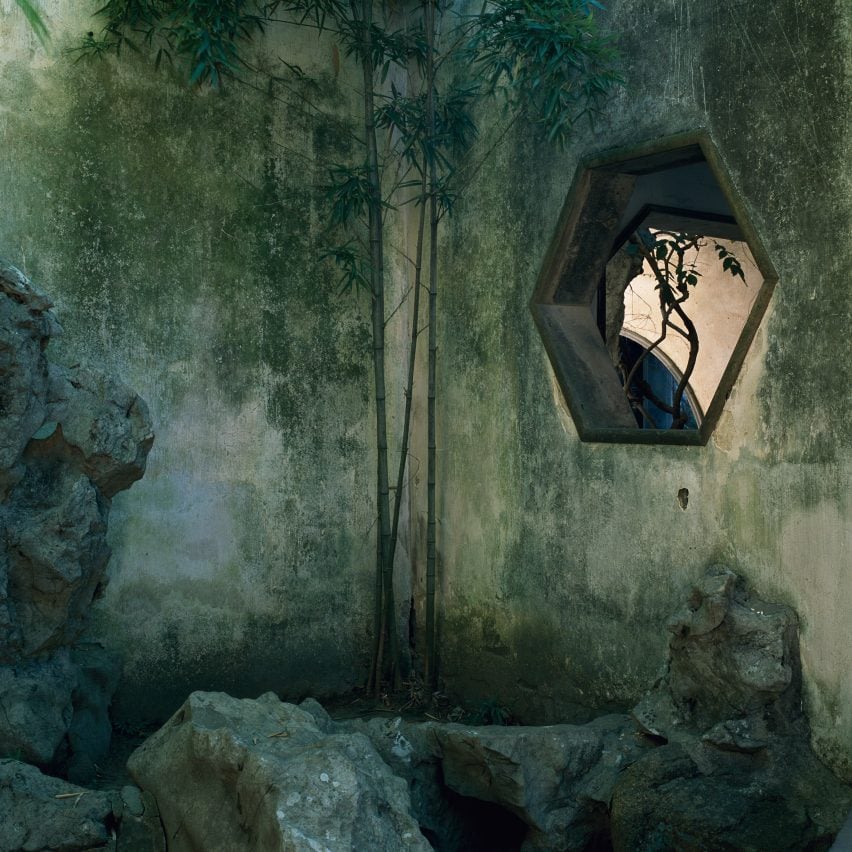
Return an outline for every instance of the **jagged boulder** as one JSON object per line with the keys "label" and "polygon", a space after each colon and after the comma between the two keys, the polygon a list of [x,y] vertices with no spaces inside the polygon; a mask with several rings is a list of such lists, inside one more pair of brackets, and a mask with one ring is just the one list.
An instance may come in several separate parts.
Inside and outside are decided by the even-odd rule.
{"label": "jagged boulder", "polygon": [[[532,727],[507,727],[491,726],[473,728],[442,725],[434,730],[440,749],[444,783],[458,794],[495,803],[519,817],[529,828],[521,848],[527,850],[542,849],[557,852],[588,848],[601,836],[601,814],[605,814],[618,767],[634,760],[639,747],[634,741],[628,717],[603,717],[592,724],[583,726],[563,725]],[[613,767],[612,779],[607,780],[605,766]]]}
{"label": "jagged boulder", "polygon": [[60,463],[40,463],[27,465],[25,475],[10,494],[5,511],[7,566],[7,601],[14,609],[17,642],[6,646],[0,653],[0,661],[28,658],[74,642],[85,625],[89,607],[103,578],[110,554],[106,541],[108,506],[88,477]]}
{"label": "jagged boulder", "polygon": [[231,852],[236,849],[291,852],[359,849],[430,850],[410,812],[410,801],[405,782],[393,774],[366,737],[357,733],[323,733],[311,713],[280,701],[271,692],[255,700],[238,700],[221,693],[193,693],[171,720],[132,754],[127,766],[137,784],[155,795],[172,852]]}
{"label": "jagged boulder", "polygon": [[132,785],[127,785],[120,790],[123,809],[118,839],[117,852],[167,852],[167,845],[156,801],[152,794],[140,790]]}
{"label": "jagged boulder", "polygon": [[151,419],[144,401],[118,381],[82,367],[67,368],[49,364],[44,353],[51,336],[62,331],[51,310],[51,301],[18,270],[0,260],[0,706],[0,743],[5,751],[47,765],[70,755],[75,778],[89,777],[110,736],[106,709],[117,681],[117,663],[83,664],[68,652],[86,628],[90,606],[103,588],[110,552],[105,539],[111,497],[141,477],[153,439]]}
{"label": "jagged boulder", "polygon": [[[8,547],[0,547],[0,660],[13,657],[12,649],[21,646],[20,629],[16,621],[14,605],[9,594],[9,556]],[[5,518],[1,509],[0,511],[0,542],[7,542]]]}
{"label": "jagged boulder", "polygon": [[343,731],[362,734],[370,739],[380,756],[396,775],[404,779],[408,785],[412,806],[412,811],[421,827],[430,833],[431,838],[437,836],[444,840],[449,836],[463,836],[465,830],[447,802],[440,767],[440,751],[432,723],[416,723],[406,721],[399,717],[387,718],[353,719],[334,723],[315,701],[308,699],[299,706],[312,713],[324,731],[330,733]]}
{"label": "jagged boulder", "polygon": [[613,790],[611,813],[612,840],[614,852],[653,852],[660,850],[735,850],[739,852],[796,852],[828,849],[852,800],[849,792],[808,750],[806,744],[765,755],[763,760],[745,754],[701,754],[701,747],[694,743],[669,743],[644,754],[641,759],[627,768]]}
{"label": "jagged boulder", "polygon": [[87,610],[103,579],[110,552],[105,541],[110,497],[141,477],[154,438],[150,415],[144,402],[121,382],[82,367],[67,368],[49,364],[44,354],[51,335],[59,331],[49,299],[16,269],[0,261],[0,559],[0,664],[31,658],[74,642],[85,624]]}
{"label": "jagged boulder", "polygon": [[97,763],[106,755],[110,745],[111,729],[107,709],[118,682],[121,668],[119,658],[95,644],[71,649],[63,648],[48,656],[0,667],[0,755],[12,756],[46,767],[67,763],[68,778],[79,783],[86,783],[94,777]]}
{"label": "jagged boulder", "polygon": [[144,401],[126,385],[109,376],[78,366],[66,368],[50,364],[48,402],[45,422],[29,449],[32,456],[67,458],[92,481],[102,495],[109,497],[128,488],[144,474],[147,456],[153,442],[150,414]]}
{"label": "jagged boulder", "polygon": [[77,671],[70,659],[70,651],[64,649],[46,658],[0,667],[0,755],[9,755],[40,765],[49,765],[58,757],[73,716],[72,698],[77,679]]}
{"label": "jagged boulder", "polygon": [[691,590],[684,608],[667,623],[671,636],[665,672],[632,713],[643,733],[661,746],[641,756],[617,781],[613,790],[612,833],[615,850],[710,848],[746,850],[826,849],[852,804],[852,792],[821,764],[810,748],[808,724],[802,709],[801,677],[796,614],[788,607],[761,600],[735,573],[716,565]]}
{"label": "jagged boulder", "polygon": [[[492,852],[494,848],[561,851],[612,848],[618,852],[706,849],[754,852],[828,848],[852,805],[852,791],[823,766],[810,749],[807,722],[801,710],[801,677],[794,612],[758,599],[733,573],[716,567],[691,592],[685,609],[669,622],[672,638],[666,671],[634,714],[642,723],[627,716],[605,716],[583,726],[497,727],[381,719],[334,722],[315,700],[294,708],[267,694],[256,701],[238,701],[219,694],[194,694],[180,712],[132,757],[129,766],[140,785],[155,793],[175,849],[385,849],[426,848],[418,827],[443,852]],[[380,807],[390,808],[391,824],[374,822]],[[396,785],[405,779],[408,796]]]}
{"label": "jagged boulder", "polygon": [[735,574],[722,566],[714,566],[691,590],[684,608],[666,624],[671,635],[666,669],[654,687],[632,713],[645,732],[667,739],[680,730],[703,734],[707,742],[733,750],[754,751],[767,744],[769,737],[794,731],[802,726],[801,677],[796,614],[788,607],[763,601]]}
{"label": "jagged boulder", "polygon": [[[777,850],[827,849],[852,805],[852,791],[821,764],[810,748],[808,727],[801,703],[801,674],[795,613],[790,608],[762,601],[736,574],[716,565],[692,589],[682,610],[669,621],[670,649],[664,673],[633,713],[634,723],[626,717],[604,716],[584,726],[516,727],[502,728],[381,720],[345,722],[342,727],[367,733],[388,765],[409,783],[414,813],[442,850],[487,849],[475,843],[464,818],[465,803],[475,799],[496,804],[525,825],[512,848],[527,850],[587,850],[612,847],[619,852],[645,852],[682,849]],[[499,824],[499,816],[493,811],[488,818]],[[454,801],[448,791],[465,798]]]}
{"label": "jagged boulder", "polygon": [[[514,833],[518,848],[526,850],[574,850],[594,848],[608,838],[608,809],[613,786],[622,768],[634,761],[647,744],[634,738],[635,726],[627,716],[604,716],[585,726],[563,725],[529,727],[475,726],[433,722],[419,723],[380,719],[340,723],[340,728],[366,732],[388,765],[409,783],[414,814],[442,850],[490,849]],[[487,819],[499,826],[502,837],[493,836],[484,844],[480,838],[488,829],[475,821]],[[469,805],[474,800],[499,806],[488,813]],[[515,821],[501,817],[501,812],[515,816]]]}
{"label": "jagged boulder", "polygon": [[82,852],[86,850],[115,849],[115,828],[121,813],[121,806],[110,793],[89,790],[43,774],[36,768],[14,760],[0,760],[0,849],[4,852],[34,852],[39,849],[54,852]]}
{"label": "jagged boulder", "polygon": [[60,328],[50,309],[53,303],[15,268],[0,260],[0,501],[21,476],[21,455],[26,445],[45,420],[49,382],[47,361],[43,351],[51,335],[59,332]]}

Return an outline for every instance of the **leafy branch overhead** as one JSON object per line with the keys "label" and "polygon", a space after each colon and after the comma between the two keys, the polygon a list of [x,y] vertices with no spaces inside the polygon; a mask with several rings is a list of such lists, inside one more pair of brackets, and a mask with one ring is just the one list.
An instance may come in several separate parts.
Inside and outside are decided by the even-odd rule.
{"label": "leafy branch overhead", "polygon": [[403,94],[392,84],[391,93],[376,110],[376,122],[378,127],[396,131],[399,156],[420,174],[434,158],[440,168],[451,171],[455,161],[468,150],[477,134],[477,129],[472,111],[479,92],[475,85],[450,87],[445,93],[436,92],[433,105],[435,126],[433,133],[428,130],[429,115],[426,93],[419,92],[413,95]]}
{"label": "leafy branch overhead", "polygon": [[110,0],[94,14],[106,21],[100,33],[89,32],[74,51],[82,55],[120,54],[124,50],[154,52],[156,67],[165,59],[170,62],[181,57],[189,62],[188,74],[191,83],[209,82],[212,86],[220,86],[225,78],[234,75],[242,64],[240,42],[251,40],[255,34],[262,33],[269,17],[266,7],[244,0]]}
{"label": "leafy branch overhead", "polygon": [[[422,71],[426,54],[426,39],[422,26],[392,29],[355,15],[345,0],[274,0],[265,4],[250,0],[110,0],[95,13],[105,24],[99,33],[89,32],[73,51],[81,56],[153,51],[155,64],[185,60],[190,81],[218,86],[245,66],[240,47],[274,23],[308,24],[320,31],[331,28],[344,53],[360,62],[367,58],[383,84],[393,66],[408,68],[412,62]],[[623,81],[618,69],[618,52],[612,39],[600,33],[594,12],[604,7],[594,0],[492,0],[482,13],[464,21],[459,30],[469,35],[455,59],[470,65],[474,76],[464,90],[469,100],[481,84],[490,93],[501,92],[530,119],[542,126],[550,140],[565,144],[577,119],[594,117],[611,91]],[[38,33],[45,31],[30,0],[17,0]]]}
{"label": "leafy branch overhead", "polygon": [[604,8],[592,0],[493,0],[477,21],[475,33],[468,45],[470,56],[492,92],[501,91],[521,105],[527,117],[543,126],[549,140],[564,144],[570,138],[574,124],[583,117],[592,119],[614,87],[624,82],[618,70],[618,53],[612,40],[600,34],[592,7]]}
{"label": "leafy branch overhead", "polygon": [[[390,30],[371,23],[366,31],[364,22],[350,13],[350,4],[336,0],[274,0],[265,4],[247,0],[110,0],[94,14],[106,20],[100,33],[90,32],[73,52],[83,55],[120,54],[122,50],[154,51],[156,67],[165,59],[172,64],[177,59],[188,61],[189,82],[221,86],[225,79],[237,75],[244,65],[240,44],[250,41],[272,23],[306,23],[322,32],[330,22],[347,56],[355,56],[360,62],[364,50],[369,48],[371,63],[386,77],[392,64],[402,65],[412,59],[422,62],[425,46],[422,35],[401,30]],[[28,0],[18,0],[28,6]]]}

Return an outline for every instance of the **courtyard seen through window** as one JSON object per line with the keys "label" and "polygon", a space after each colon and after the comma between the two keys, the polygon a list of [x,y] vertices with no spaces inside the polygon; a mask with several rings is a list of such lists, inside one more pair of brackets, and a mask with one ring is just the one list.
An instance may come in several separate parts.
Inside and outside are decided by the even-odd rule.
{"label": "courtyard seen through window", "polygon": [[597,324],[638,427],[648,429],[697,429],[744,326],[757,290],[755,279],[759,274],[746,243],[740,237],[733,218],[647,205],[617,240],[601,281],[595,306]]}
{"label": "courtyard seen through window", "polygon": [[563,396],[583,439],[647,443],[704,443],[712,432],[731,389],[771,293],[776,277],[741,206],[736,202],[713,149],[705,138],[687,144],[658,147],[619,159],[595,161],[579,171],[545,261],[531,306]]}

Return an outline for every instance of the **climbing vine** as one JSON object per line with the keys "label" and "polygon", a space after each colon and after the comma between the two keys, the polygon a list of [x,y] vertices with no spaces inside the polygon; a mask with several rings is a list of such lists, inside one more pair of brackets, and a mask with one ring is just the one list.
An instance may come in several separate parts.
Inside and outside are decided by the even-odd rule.
{"label": "climbing vine", "polygon": [[[642,256],[655,280],[655,290],[659,299],[660,335],[642,352],[629,369],[622,370],[624,391],[632,407],[656,428],[656,423],[645,405],[645,399],[673,418],[670,429],[684,429],[690,414],[684,403],[684,396],[696,366],[700,345],[697,328],[685,305],[702,274],[698,267],[699,252],[708,245],[708,240],[702,236],[669,230],[639,231],[634,232],[629,241],[629,248]],[[688,348],[687,360],[670,403],[660,398],[646,381],[636,380],[643,362],[664,343],[670,331],[686,341]],[[737,257],[718,241],[714,241],[713,246],[723,270],[735,278],[745,279],[742,267]]]}

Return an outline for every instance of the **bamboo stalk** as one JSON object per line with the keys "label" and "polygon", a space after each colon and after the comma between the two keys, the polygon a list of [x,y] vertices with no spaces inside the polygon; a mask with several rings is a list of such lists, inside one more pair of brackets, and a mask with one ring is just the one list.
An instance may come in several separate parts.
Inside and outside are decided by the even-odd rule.
{"label": "bamboo stalk", "polygon": [[398,538],[399,521],[410,438],[410,424],[413,396],[416,354],[419,331],[419,310],[422,279],[422,262],[426,213],[427,173],[424,162],[420,191],[421,202],[419,210],[417,243],[415,254],[414,293],[412,312],[408,368],[405,391],[405,401],[400,454],[394,500],[390,555],[391,561],[394,560]]}
{"label": "bamboo stalk", "polygon": [[[364,118],[367,172],[370,191],[368,209],[368,217],[372,303],[373,360],[376,408],[377,472],[379,530],[382,544],[377,556],[382,577],[385,630],[388,636],[388,646],[392,675],[398,668],[398,644],[396,632],[393,586],[393,565],[390,556],[391,525],[390,521],[385,373],[383,228],[381,190],[374,108],[374,71],[372,55],[372,0],[360,0],[360,18],[363,26],[364,44],[361,59],[364,88]],[[378,690],[383,670],[383,647],[379,642],[373,688]],[[358,0],[351,0],[353,15],[357,20],[359,16]]]}
{"label": "bamboo stalk", "polygon": [[[424,679],[428,688],[434,688],[437,670],[435,629],[436,563],[436,510],[435,501],[436,479],[436,424],[435,420],[436,396],[437,326],[437,297],[438,275],[437,248],[438,229],[437,192],[438,183],[436,162],[433,151],[429,163],[430,196],[429,293],[428,404],[427,499],[427,542],[425,654]],[[435,14],[434,0],[426,0],[427,73],[428,77],[427,109],[428,136],[432,149],[436,134],[434,60]]]}

